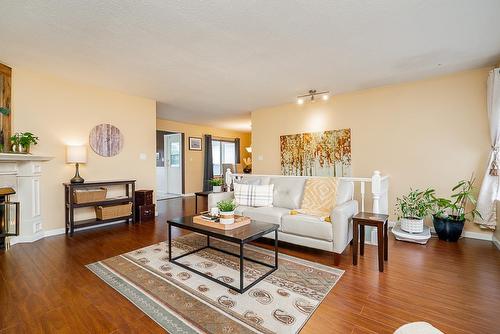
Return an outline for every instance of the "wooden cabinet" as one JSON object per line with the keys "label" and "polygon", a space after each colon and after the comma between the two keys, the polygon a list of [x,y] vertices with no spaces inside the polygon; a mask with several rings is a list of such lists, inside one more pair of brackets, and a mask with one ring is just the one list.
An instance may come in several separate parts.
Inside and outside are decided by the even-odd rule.
{"label": "wooden cabinet", "polygon": [[136,217],[139,222],[150,220],[154,219],[155,215],[155,204],[153,204],[153,190],[137,190],[135,193]]}
{"label": "wooden cabinet", "polygon": [[149,205],[153,204],[153,190],[137,190],[135,193],[135,198],[136,202],[135,202],[137,206],[145,205]]}

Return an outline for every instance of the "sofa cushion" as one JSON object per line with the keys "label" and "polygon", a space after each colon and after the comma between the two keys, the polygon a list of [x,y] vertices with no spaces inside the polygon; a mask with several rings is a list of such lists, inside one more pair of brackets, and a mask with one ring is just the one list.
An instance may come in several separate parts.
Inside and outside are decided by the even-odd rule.
{"label": "sofa cushion", "polygon": [[234,198],[238,206],[239,205],[249,206],[256,207],[268,207],[273,206],[273,190],[274,186],[273,184],[265,185],[256,185],[246,184],[234,183]]}
{"label": "sofa cushion", "polygon": [[244,175],[244,176],[237,180],[235,180],[235,183],[245,184],[258,185],[265,185],[270,184],[270,177],[268,176],[262,176],[248,175]]}
{"label": "sofa cushion", "polygon": [[333,240],[333,229],[331,223],[323,221],[318,217],[309,215],[301,214],[296,215],[284,215],[282,218],[281,232],[288,233],[301,236],[331,241]]}
{"label": "sofa cushion", "polygon": [[244,215],[249,217],[254,220],[262,222],[272,223],[277,224],[281,226],[281,219],[283,215],[288,215],[289,209],[274,207],[260,207],[258,208],[249,208],[244,211]]}
{"label": "sofa cushion", "polygon": [[351,181],[347,181],[340,179],[337,187],[336,198],[336,205],[340,205],[352,199],[354,191],[354,183]]}
{"label": "sofa cushion", "polygon": [[295,209],[299,209],[301,204],[306,178],[302,177],[274,177],[270,179],[270,183],[275,185],[274,186],[273,206],[282,208]]}
{"label": "sofa cushion", "polygon": [[313,177],[306,180],[305,188],[300,210],[301,212],[305,214],[323,217],[329,217],[336,202],[336,195],[339,179],[335,177]]}
{"label": "sofa cushion", "polygon": [[241,206],[237,206],[234,211],[236,215],[239,215],[244,216],[246,211],[247,210],[253,208],[249,206],[245,206],[239,205]]}

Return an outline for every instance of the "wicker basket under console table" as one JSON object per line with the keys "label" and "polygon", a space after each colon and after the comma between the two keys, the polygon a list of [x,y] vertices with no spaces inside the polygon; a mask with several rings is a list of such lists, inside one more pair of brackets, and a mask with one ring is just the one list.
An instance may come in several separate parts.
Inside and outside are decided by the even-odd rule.
{"label": "wicker basket under console table", "polygon": [[[99,181],[87,182],[79,184],[73,183],[64,183],[65,193],[65,228],[66,234],[73,236],[74,232],[80,228],[103,224],[118,221],[122,221],[135,223],[135,180],[113,180],[111,181]],[[75,209],[81,208],[114,206],[127,204],[131,202],[131,210],[129,214],[124,216],[120,216],[104,219],[93,218],[75,221]],[[76,197],[75,192],[92,191],[92,189],[105,189],[116,186],[123,186],[125,191],[123,196],[109,198],[105,198],[101,200],[84,202],[79,202],[75,201]],[[86,198],[92,198],[90,195]]]}

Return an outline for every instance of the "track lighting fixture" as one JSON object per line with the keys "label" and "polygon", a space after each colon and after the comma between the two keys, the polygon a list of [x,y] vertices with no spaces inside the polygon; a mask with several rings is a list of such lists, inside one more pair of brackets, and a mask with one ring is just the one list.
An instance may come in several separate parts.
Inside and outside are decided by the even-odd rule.
{"label": "track lighting fixture", "polygon": [[329,99],[329,96],[330,92],[328,91],[317,92],[317,90],[309,90],[308,94],[297,96],[297,104],[301,105],[309,98],[311,103],[312,102],[316,102],[315,101],[318,96],[322,97],[320,98],[325,101]]}

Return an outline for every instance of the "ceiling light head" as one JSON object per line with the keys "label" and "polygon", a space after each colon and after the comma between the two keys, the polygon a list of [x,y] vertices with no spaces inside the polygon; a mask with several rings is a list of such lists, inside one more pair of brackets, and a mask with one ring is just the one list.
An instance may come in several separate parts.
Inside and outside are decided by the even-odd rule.
{"label": "ceiling light head", "polygon": [[320,96],[322,100],[326,101],[327,99],[328,101],[330,92],[328,91],[317,92],[317,90],[312,89],[310,90],[309,90],[307,94],[297,96],[297,104],[301,105],[304,104],[306,99],[309,98],[311,102],[315,102],[316,98],[316,96]]}

